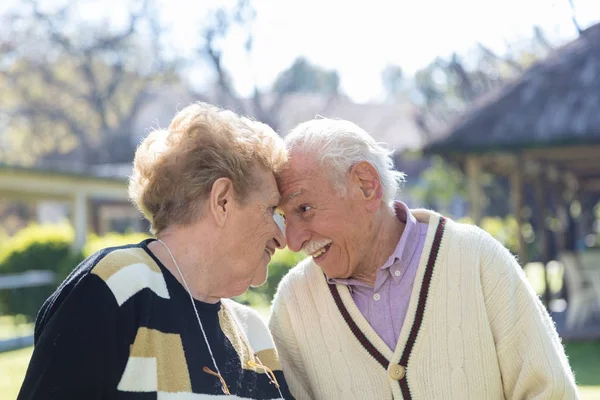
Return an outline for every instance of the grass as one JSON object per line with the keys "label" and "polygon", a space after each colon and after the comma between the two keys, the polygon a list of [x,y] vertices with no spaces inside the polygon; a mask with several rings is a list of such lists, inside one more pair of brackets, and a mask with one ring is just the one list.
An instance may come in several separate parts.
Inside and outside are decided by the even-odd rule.
{"label": "grass", "polygon": [[580,342],[565,342],[565,348],[566,352],[569,357],[570,364],[575,373],[578,384],[584,386],[595,386],[598,394],[598,399],[600,399],[600,341],[584,341]]}
{"label": "grass", "polygon": [[[600,399],[600,362],[600,342],[596,341],[591,341],[587,342],[569,342],[564,345],[569,356],[570,363],[576,375],[582,400]],[[17,395],[25,373],[33,348],[29,347],[27,348],[8,352],[0,354],[0,400],[14,400]]]}
{"label": "grass", "polygon": [[[575,373],[582,400],[600,399],[600,349],[600,341],[588,341],[586,342],[566,342],[565,347],[571,366]],[[14,400],[22,383],[33,348],[28,348],[12,351],[0,354],[0,400]],[[27,334],[32,332],[32,324],[15,323],[13,317],[0,316],[0,339],[13,336],[17,334]],[[525,271],[535,290],[540,293],[544,290],[545,284],[541,265],[531,264],[526,267]],[[562,267],[556,266],[550,266],[548,273],[549,284],[553,292],[557,292],[562,284]],[[260,307],[255,307],[264,319],[268,319],[270,310],[266,304]]]}
{"label": "grass", "polygon": [[25,375],[26,371],[33,349],[33,347],[28,347],[23,349],[6,352],[0,354],[0,400],[15,400]]}

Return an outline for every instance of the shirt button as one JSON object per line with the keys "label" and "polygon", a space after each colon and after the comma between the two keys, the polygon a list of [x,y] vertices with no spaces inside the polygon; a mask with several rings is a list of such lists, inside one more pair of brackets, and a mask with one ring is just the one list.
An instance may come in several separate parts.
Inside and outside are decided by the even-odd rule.
{"label": "shirt button", "polygon": [[379,293],[375,293],[373,296],[373,299],[376,301],[380,300],[380,295]]}
{"label": "shirt button", "polygon": [[388,367],[388,373],[390,378],[394,380],[398,381],[404,378],[405,376],[406,370],[404,366],[397,364],[390,364]]}
{"label": "shirt button", "polygon": [[401,271],[400,270],[396,270],[394,273],[395,276],[399,277],[401,275]]}

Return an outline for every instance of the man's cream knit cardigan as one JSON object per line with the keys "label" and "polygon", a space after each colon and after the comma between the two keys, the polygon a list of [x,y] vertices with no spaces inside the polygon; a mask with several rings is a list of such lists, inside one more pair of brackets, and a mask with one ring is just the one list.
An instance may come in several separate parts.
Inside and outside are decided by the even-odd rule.
{"label": "man's cream knit cardigan", "polygon": [[576,399],[578,395],[573,376],[553,322],[529,285],[519,264],[501,244],[477,227],[456,223],[430,211],[413,210],[416,219],[429,224],[425,246],[415,281],[406,318],[395,351],[390,350],[369,325],[356,306],[347,288],[342,285],[328,285],[322,270],[309,259],[294,268],[281,282],[274,302],[270,324],[290,388],[296,399],[352,400],[385,399]]}

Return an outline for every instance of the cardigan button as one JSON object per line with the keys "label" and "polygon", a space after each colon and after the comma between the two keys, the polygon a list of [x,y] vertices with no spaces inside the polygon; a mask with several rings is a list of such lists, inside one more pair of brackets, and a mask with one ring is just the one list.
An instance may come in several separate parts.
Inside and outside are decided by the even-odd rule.
{"label": "cardigan button", "polygon": [[391,379],[398,381],[404,378],[405,377],[406,369],[404,366],[397,364],[392,364],[390,363],[388,367],[388,373]]}

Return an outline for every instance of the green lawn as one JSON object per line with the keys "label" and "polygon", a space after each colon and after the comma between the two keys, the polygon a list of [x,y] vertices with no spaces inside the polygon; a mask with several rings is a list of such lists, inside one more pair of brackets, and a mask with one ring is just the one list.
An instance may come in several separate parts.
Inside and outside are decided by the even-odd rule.
{"label": "green lawn", "polygon": [[[600,350],[600,341],[589,341],[587,342],[567,342],[565,346],[571,366],[575,372],[577,381],[580,386],[581,400],[600,399]],[[32,352],[32,346],[24,349],[4,353],[0,353],[0,400],[14,400],[21,384]],[[11,317],[0,317],[0,339],[17,335],[31,333],[33,325],[20,323],[17,328]],[[540,294],[544,288],[543,272],[541,265],[531,264],[525,270],[534,288]],[[554,264],[549,270],[549,281],[552,291],[558,291],[562,283],[562,270]],[[262,306],[255,307],[264,318],[268,319],[270,310],[267,304]]]}
{"label": "green lawn", "polygon": [[0,353],[0,400],[12,400],[16,399],[20,386],[24,377],[33,348],[32,347],[22,349],[4,353]]}
{"label": "green lawn", "polygon": [[[571,365],[575,372],[580,387],[581,399],[586,400],[600,399],[600,362],[600,342],[596,341],[594,342],[571,342],[566,344],[566,349],[569,355]],[[0,354],[0,400],[14,400],[17,394],[27,367],[28,362],[32,352],[32,347]]]}

